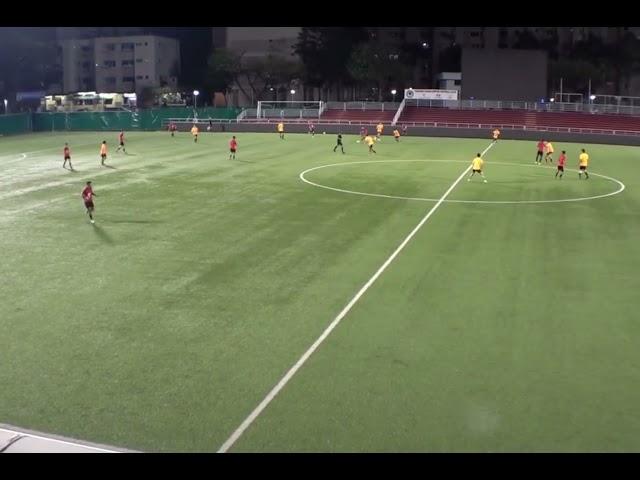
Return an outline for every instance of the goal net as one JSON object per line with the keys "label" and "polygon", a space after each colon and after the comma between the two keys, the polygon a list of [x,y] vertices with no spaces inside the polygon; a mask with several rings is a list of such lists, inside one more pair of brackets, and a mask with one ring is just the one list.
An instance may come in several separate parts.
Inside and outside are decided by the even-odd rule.
{"label": "goal net", "polygon": [[260,119],[287,118],[298,118],[302,119],[307,118],[319,118],[324,110],[325,103],[321,101],[259,101],[257,105],[256,118]]}

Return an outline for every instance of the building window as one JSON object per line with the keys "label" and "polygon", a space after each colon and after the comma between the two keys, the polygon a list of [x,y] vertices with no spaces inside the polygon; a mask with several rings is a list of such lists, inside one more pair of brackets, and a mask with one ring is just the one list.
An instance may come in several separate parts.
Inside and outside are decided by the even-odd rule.
{"label": "building window", "polygon": [[112,76],[110,77],[105,77],[105,83],[108,84],[115,84],[116,82],[116,78]]}
{"label": "building window", "polygon": [[136,63],[142,63],[143,61],[143,59],[141,58],[137,58],[136,61]]}
{"label": "building window", "polygon": [[132,76],[124,76],[123,78],[122,76],[122,81],[125,82],[134,82],[135,80],[136,79]]}
{"label": "building window", "polygon": [[114,60],[105,60],[104,63],[104,67],[109,68],[114,68],[116,65],[116,61]]}
{"label": "building window", "polygon": [[127,42],[129,43],[122,43],[121,46],[121,51],[130,51],[134,49],[134,43],[133,43]]}
{"label": "building window", "polygon": [[480,32],[471,32],[470,35],[472,37],[478,37],[480,36]]}
{"label": "building window", "polygon": [[143,79],[143,76],[142,75],[138,75],[137,74],[136,79],[141,80]]}
{"label": "building window", "polygon": [[460,86],[461,84],[461,80],[454,80],[454,85],[456,86]]}
{"label": "building window", "polygon": [[138,46],[142,46],[142,42],[136,42],[136,44],[134,45]]}
{"label": "building window", "polygon": [[144,46],[148,46],[148,42],[144,42]]}
{"label": "building window", "polygon": [[145,79],[149,79],[149,76],[147,75],[145,75]]}
{"label": "building window", "polygon": [[87,45],[83,46],[82,45],[81,50],[82,52],[87,53],[91,51],[92,50],[91,46],[85,46]]}
{"label": "building window", "polygon": [[122,60],[121,65],[124,66],[132,66],[134,65],[134,61],[132,60]]}
{"label": "building window", "polygon": [[115,44],[111,43],[107,44],[106,43],[105,47],[107,51],[114,51],[115,49]]}

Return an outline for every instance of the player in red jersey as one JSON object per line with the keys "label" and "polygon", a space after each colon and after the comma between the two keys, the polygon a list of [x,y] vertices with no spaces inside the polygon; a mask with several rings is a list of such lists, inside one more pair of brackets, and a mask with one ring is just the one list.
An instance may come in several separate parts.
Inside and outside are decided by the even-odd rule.
{"label": "player in red jersey", "polygon": [[238,144],[235,136],[233,136],[229,143],[230,153],[229,159],[235,159],[236,152],[238,147]]}
{"label": "player in red jersey", "polygon": [[537,144],[537,152],[536,156],[535,163],[540,164],[543,157],[546,144],[545,140],[540,140]]}
{"label": "player in red jersey", "polygon": [[68,143],[65,143],[63,154],[64,157],[63,168],[67,168],[66,167],[67,160],[69,163],[69,169],[73,171],[73,168],[71,162],[71,156],[70,149],[68,145]]}
{"label": "player in red jersey", "polygon": [[562,151],[561,154],[558,159],[557,170],[555,176],[556,177],[562,178],[564,170],[564,166],[566,161],[566,151]]}
{"label": "player in red jersey", "polygon": [[171,122],[169,125],[169,131],[171,132],[171,136],[174,137],[175,131],[176,133],[177,128],[174,122]]}
{"label": "player in red jersey", "polygon": [[126,155],[124,136],[124,131],[121,131],[118,136],[119,144],[118,149],[117,147],[116,152],[119,152],[121,148],[122,150]]}
{"label": "player in red jersey", "polygon": [[84,203],[86,209],[92,224],[95,223],[93,219],[93,214],[94,208],[93,197],[97,195],[93,192],[92,187],[91,181],[87,181],[85,187],[81,193]]}
{"label": "player in red jersey", "polygon": [[315,136],[315,126],[313,122],[309,122],[308,126],[309,132],[312,136]]}

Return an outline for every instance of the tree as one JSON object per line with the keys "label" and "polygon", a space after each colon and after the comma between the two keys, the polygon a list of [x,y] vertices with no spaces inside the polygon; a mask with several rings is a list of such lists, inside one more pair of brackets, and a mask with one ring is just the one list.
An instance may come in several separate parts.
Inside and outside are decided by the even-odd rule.
{"label": "tree", "polygon": [[302,64],[302,78],[305,84],[320,88],[327,89],[337,87],[337,96],[340,100],[343,86],[353,84],[353,80],[348,71],[347,66],[355,47],[368,38],[366,29],[359,27],[303,27],[298,37],[298,41],[294,47],[294,52],[300,57]]}
{"label": "tree", "polygon": [[0,47],[0,82],[3,87],[1,93],[5,98],[13,96],[19,90],[43,90],[52,83],[59,83],[61,76],[61,70],[54,65],[52,61],[57,55],[55,43],[50,41],[43,37],[39,36],[37,31],[21,28],[4,28]]}
{"label": "tree", "polygon": [[349,74],[364,87],[372,87],[377,90],[378,101],[382,101],[392,86],[397,89],[406,84],[412,76],[412,67],[408,65],[402,53],[391,45],[378,42],[369,42],[361,44],[353,50],[348,66]]}
{"label": "tree", "polygon": [[550,62],[549,67],[550,78],[555,82],[562,78],[565,91],[574,92],[587,92],[590,79],[592,88],[594,90],[604,85],[605,81],[605,77],[602,70],[591,62],[583,59],[569,58]]}
{"label": "tree", "polygon": [[212,91],[226,92],[237,78],[240,70],[240,57],[233,52],[223,48],[219,49],[215,49],[208,59],[205,82],[208,89]]}
{"label": "tree", "polygon": [[592,78],[592,89],[596,88],[596,81],[598,86],[611,82],[613,86],[615,95],[619,95],[631,76],[640,70],[640,40],[630,32],[623,32],[620,27],[616,27],[614,42],[606,43],[600,36],[590,35],[585,39],[575,43],[570,53],[570,58],[582,62],[590,63],[592,66],[589,78]]}
{"label": "tree", "polygon": [[245,53],[238,53],[225,49],[216,49],[209,59],[206,80],[207,87],[214,91],[225,92],[233,86],[237,87],[246,97],[255,100],[262,99],[272,87],[275,91],[289,85],[300,76],[300,70],[297,63],[272,51],[265,57],[245,57]]}

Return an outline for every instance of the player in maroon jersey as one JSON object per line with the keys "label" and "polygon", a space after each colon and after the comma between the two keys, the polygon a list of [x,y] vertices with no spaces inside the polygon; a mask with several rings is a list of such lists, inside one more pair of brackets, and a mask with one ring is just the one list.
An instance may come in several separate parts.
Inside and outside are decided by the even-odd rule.
{"label": "player in maroon jersey", "polygon": [[555,176],[556,177],[562,178],[566,161],[566,151],[563,150],[561,154],[558,159],[557,170]]}
{"label": "player in maroon jersey", "polygon": [[235,136],[233,136],[229,143],[230,153],[229,159],[235,159],[236,152],[238,147],[238,144]]}
{"label": "player in maroon jersey", "polygon": [[540,164],[543,157],[544,152],[546,144],[545,140],[540,140],[537,144],[537,152],[536,156],[535,163]]}
{"label": "player in maroon jersey", "polygon": [[85,187],[81,193],[85,207],[89,216],[91,223],[95,223],[93,219],[93,212],[95,208],[93,201],[93,197],[97,195],[93,192],[92,185],[92,181],[87,181]]}
{"label": "player in maroon jersey", "polygon": [[71,162],[71,156],[70,149],[68,145],[68,143],[65,143],[63,154],[64,157],[63,168],[67,168],[66,167],[67,160],[69,163],[69,169],[73,171],[73,168]]}
{"label": "player in maroon jersey", "polygon": [[118,138],[119,140],[119,145],[116,151],[117,152],[119,152],[122,148],[122,150],[126,155],[125,144],[124,135],[124,131],[121,131],[119,134]]}

